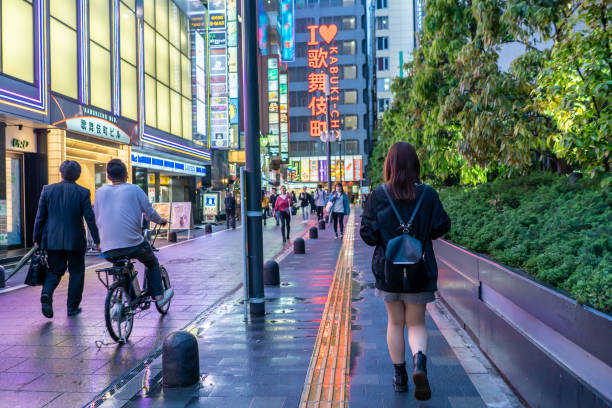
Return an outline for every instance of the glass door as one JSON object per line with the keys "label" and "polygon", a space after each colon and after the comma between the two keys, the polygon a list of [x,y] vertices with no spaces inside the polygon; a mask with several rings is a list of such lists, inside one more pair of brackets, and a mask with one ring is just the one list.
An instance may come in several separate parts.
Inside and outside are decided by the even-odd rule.
{"label": "glass door", "polygon": [[6,186],[7,208],[7,224],[8,246],[13,247],[23,246],[23,155],[6,152]]}

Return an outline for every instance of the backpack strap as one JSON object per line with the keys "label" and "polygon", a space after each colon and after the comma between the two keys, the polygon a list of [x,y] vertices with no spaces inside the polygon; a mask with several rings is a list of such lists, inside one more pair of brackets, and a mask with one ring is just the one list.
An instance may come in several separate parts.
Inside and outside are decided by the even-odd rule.
{"label": "backpack strap", "polygon": [[387,189],[385,183],[384,185],[383,183],[382,188],[385,193],[396,216],[399,222],[402,227],[405,225],[403,220],[394,203]]}
{"label": "backpack strap", "polygon": [[382,187],[399,222],[401,227],[406,229],[410,228],[419,209],[423,200],[427,186],[424,184],[424,189],[419,198],[408,223],[406,224],[404,223],[402,218],[393,201],[387,189],[385,184],[383,184]]}

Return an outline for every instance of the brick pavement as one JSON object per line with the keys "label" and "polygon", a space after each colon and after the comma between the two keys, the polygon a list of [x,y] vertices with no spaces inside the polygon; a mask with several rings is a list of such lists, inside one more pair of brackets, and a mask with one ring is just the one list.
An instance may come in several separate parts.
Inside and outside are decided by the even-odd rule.
{"label": "brick pavement", "polygon": [[[59,407],[63,408],[82,406],[158,347],[169,332],[182,328],[220,299],[240,287],[242,280],[241,230],[237,229],[204,236],[163,249],[158,254],[160,261],[168,269],[175,293],[169,314],[162,319],[154,307],[136,317],[129,343],[123,346],[111,345],[96,349],[94,342],[102,338],[104,327],[103,307],[106,291],[91,268],[86,271],[82,314],[71,319],[66,316],[67,275],[54,294],[54,319],[50,320],[43,317],[40,311],[40,287],[28,287],[0,295],[0,323],[2,335],[0,339],[0,407]],[[272,257],[282,249],[280,230],[271,223],[264,230],[264,254],[266,259]],[[304,230],[304,226],[296,216],[292,224],[293,236]]]}

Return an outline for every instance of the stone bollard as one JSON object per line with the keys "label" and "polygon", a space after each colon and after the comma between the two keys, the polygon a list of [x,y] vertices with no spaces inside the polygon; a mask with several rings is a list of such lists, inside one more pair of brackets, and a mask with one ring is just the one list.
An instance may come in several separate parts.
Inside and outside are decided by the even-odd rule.
{"label": "stone bollard", "polygon": [[319,229],[324,230],[325,230],[326,224],[324,220],[320,220],[318,226]]}
{"label": "stone bollard", "polygon": [[210,224],[206,224],[205,227],[205,233],[208,234],[212,233],[212,225]]}
{"label": "stone bollard", "polygon": [[170,231],[168,234],[168,242],[177,242],[177,233],[174,231]]}
{"label": "stone bollard", "polygon": [[294,242],[294,253],[297,254],[305,254],[305,243],[304,239],[300,238],[296,238]]}
{"label": "stone bollard", "polygon": [[162,351],[162,367],[163,381],[162,383],[164,387],[187,387],[196,384],[199,380],[199,354],[197,340],[195,336],[186,331],[174,331],[168,335],[164,341]]}
{"label": "stone bollard", "polygon": [[280,283],[280,275],[279,266],[277,262],[273,260],[270,260],[264,263],[264,285],[274,286],[278,286]]}
{"label": "stone bollard", "polygon": [[318,239],[318,229],[314,226],[310,228],[309,233],[309,238],[312,239]]}
{"label": "stone bollard", "polygon": [[5,283],[6,276],[4,267],[0,265],[0,288],[4,288],[6,285],[6,281]]}

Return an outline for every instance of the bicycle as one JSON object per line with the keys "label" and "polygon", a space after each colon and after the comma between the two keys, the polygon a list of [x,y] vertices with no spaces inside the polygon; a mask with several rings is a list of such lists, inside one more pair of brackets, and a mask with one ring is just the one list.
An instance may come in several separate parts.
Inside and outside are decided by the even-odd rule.
{"label": "bicycle", "polygon": [[[126,343],[132,331],[134,316],[139,313],[150,308],[151,301],[155,303],[156,308],[160,314],[164,315],[168,313],[170,306],[170,301],[160,307],[151,297],[147,290],[146,278],[142,291],[138,278],[138,273],[135,269],[133,260],[125,257],[107,259],[113,263],[112,267],[96,270],[98,278],[108,291],[106,298],[104,311],[107,330],[113,340],[121,344]],[[163,291],[171,288],[169,276],[164,266],[160,264]],[[151,245],[154,252],[160,251],[153,246],[162,225],[158,225],[155,229],[155,236]],[[101,275],[104,274],[105,280]]]}

